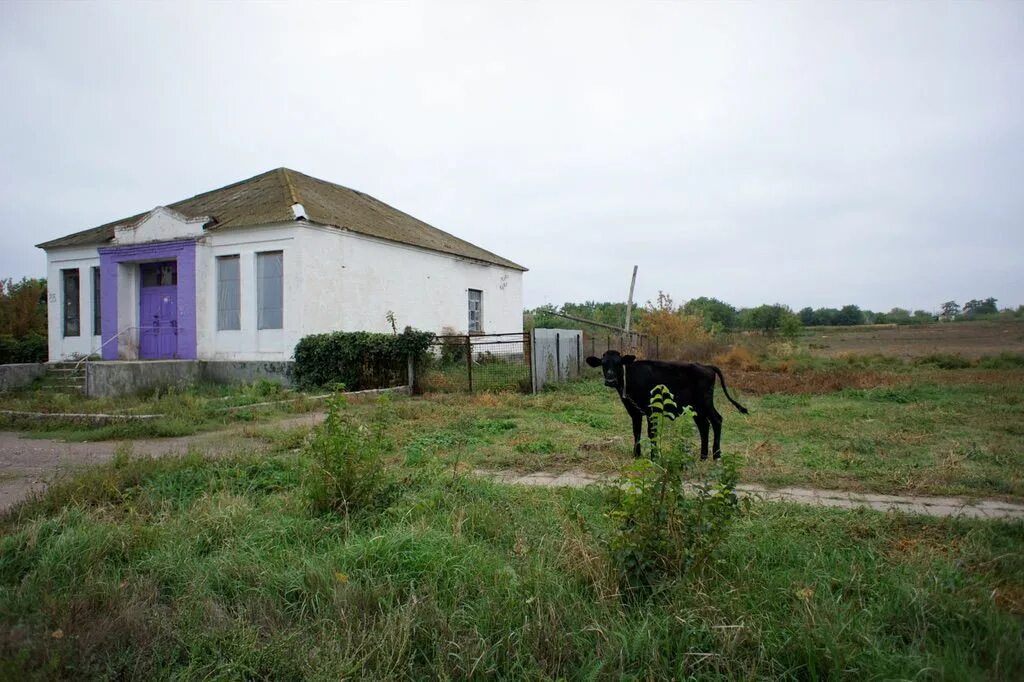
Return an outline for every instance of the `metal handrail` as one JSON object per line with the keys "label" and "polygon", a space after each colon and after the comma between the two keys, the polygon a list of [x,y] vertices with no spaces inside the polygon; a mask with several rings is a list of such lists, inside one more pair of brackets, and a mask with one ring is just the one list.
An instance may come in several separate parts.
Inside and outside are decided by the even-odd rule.
{"label": "metal handrail", "polygon": [[[74,369],[77,372],[83,363],[88,362],[90,357],[99,352],[108,344],[112,341],[119,339],[125,333],[134,330],[143,330],[152,329],[152,327],[132,326],[123,328],[114,335],[96,347],[91,349],[89,353],[75,364]],[[173,326],[175,334],[184,329],[183,327]]]}

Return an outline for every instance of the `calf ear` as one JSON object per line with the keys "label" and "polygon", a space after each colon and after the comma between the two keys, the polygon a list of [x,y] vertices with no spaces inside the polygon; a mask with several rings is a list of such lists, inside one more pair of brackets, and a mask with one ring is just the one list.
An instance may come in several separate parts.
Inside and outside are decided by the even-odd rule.
{"label": "calf ear", "polygon": [[635,355],[625,355],[623,356],[622,357],[622,362],[627,365],[633,363],[636,359]]}
{"label": "calf ear", "polygon": [[598,367],[602,365],[602,360],[594,356],[591,356],[586,358],[585,362],[592,367]]}

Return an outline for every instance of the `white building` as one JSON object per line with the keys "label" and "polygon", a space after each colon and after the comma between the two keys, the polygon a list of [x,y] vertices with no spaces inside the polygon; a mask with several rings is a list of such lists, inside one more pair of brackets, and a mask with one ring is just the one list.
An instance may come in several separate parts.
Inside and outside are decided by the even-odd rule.
{"label": "white building", "polygon": [[440,332],[447,327],[461,333],[502,333],[522,331],[522,266],[431,226],[363,193],[282,168],[163,207],[40,244],[46,252],[49,289],[49,358],[53,361],[99,353],[105,359],[287,360],[302,336],[335,330],[390,332],[389,312],[398,326]]}

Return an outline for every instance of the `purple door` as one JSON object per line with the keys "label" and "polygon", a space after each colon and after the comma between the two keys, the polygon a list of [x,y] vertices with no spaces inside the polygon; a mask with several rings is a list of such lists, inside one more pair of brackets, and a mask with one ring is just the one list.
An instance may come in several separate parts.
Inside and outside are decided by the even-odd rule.
{"label": "purple door", "polygon": [[177,356],[178,319],[177,300],[176,262],[167,262],[141,264],[140,269],[141,279],[140,302],[140,358],[147,359],[173,358]]}

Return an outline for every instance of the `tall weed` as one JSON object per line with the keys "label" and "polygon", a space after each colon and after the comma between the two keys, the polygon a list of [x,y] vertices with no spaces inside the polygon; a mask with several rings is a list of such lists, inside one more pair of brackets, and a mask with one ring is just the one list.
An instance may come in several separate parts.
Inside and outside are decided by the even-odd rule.
{"label": "tall weed", "polygon": [[385,394],[380,397],[371,425],[358,423],[345,409],[347,400],[343,394],[338,393],[327,400],[327,416],[304,449],[311,462],[311,467],[306,484],[310,504],[315,513],[335,512],[345,515],[364,510],[379,510],[385,508],[393,497],[396,489],[394,480],[384,463],[384,455],[391,447],[387,434],[390,400]]}
{"label": "tall weed", "polygon": [[650,457],[640,459],[628,468],[622,480],[610,488],[610,509],[608,516],[616,526],[608,542],[612,563],[618,569],[620,586],[628,593],[647,592],[664,579],[679,578],[699,572],[725,538],[734,521],[746,507],[747,501],[741,501],[735,493],[739,465],[730,457],[725,457],[705,479],[695,484],[687,484],[695,472],[695,453],[692,447],[693,411],[689,406],[681,410],[682,422],[687,425],[685,438],[671,432],[670,426],[676,417],[667,408],[676,406],[673,395],[665,385],[658,385],[653,389],[650,403],[654,437],[647,445]]}

